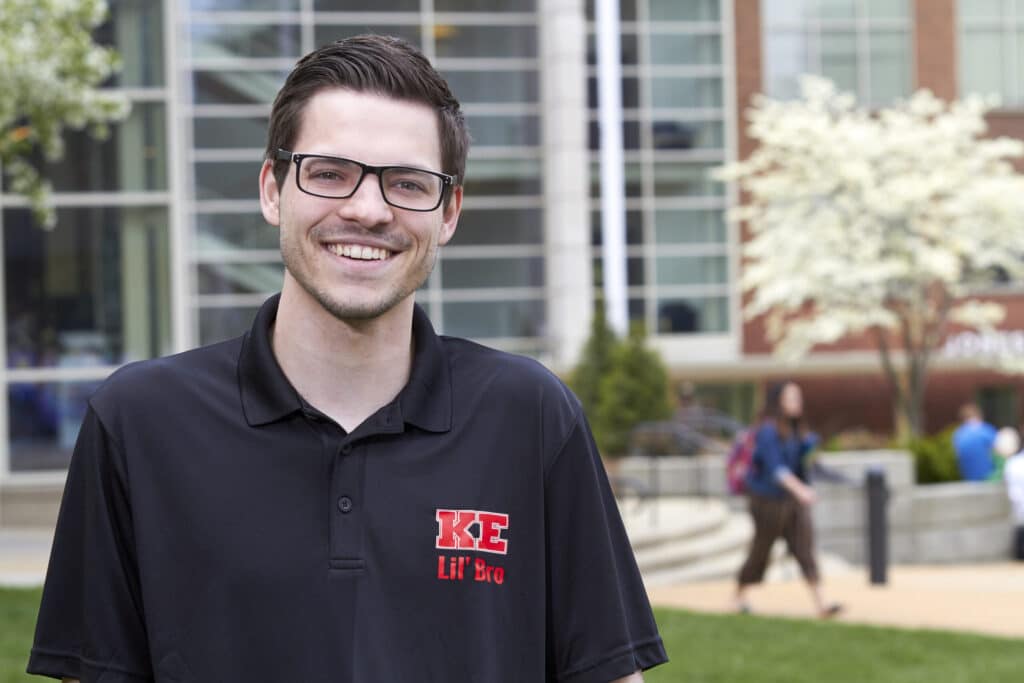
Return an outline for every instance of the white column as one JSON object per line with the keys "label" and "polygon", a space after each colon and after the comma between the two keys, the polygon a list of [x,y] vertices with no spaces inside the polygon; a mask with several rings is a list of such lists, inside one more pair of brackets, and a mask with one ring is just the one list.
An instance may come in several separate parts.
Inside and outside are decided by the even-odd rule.
{"label": "white column", "polygon": [[602,233],[602,276],[608,323],[620,336],[628,332],[628,317],[626,283],[624,180],[623,155],[619,6],[618,0],[596,0],[596,17],[600,142]]}
{"label": "white column", "polygon": [[551,362],[556,371],[568,370],[575,362],[588,334],[593,304],[589,204],[589,167],[587,143],[586,58],[586,26],[582,0],[542,0],[539,4],[539,55],[541,67],[541,116],[543,152],[544,232],[546,261],[547,317],[547,336],[551,342]]}

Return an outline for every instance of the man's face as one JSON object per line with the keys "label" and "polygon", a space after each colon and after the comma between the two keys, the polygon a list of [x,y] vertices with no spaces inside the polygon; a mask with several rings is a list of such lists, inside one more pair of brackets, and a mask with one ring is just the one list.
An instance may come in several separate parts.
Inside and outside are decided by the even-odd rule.
{"label": "man's face", "polygon": [[[296,186],[294,162],[282,187],[277,186],[270,161],[264,163],[260,179],[261,208],[266,221],[280,228],[280,244],[287,277],[293,279],[326,310],[343,321],[377,318],[408,298],[428,279],[436,261],[438,247],[447,243],[454,232],[461,205],[461,188],[456,188],[449,202],[430,212],[416,212],[390,206],[383,200],[377,176],[367,174],[353,196],[345,199],[330,199],[307,195]],[[441,172],[441,155],[437,114],[425,105],[377,95],[335,88],[320,91],[306,105],[292,152],[338,156],[374,165],[401,165]]]}

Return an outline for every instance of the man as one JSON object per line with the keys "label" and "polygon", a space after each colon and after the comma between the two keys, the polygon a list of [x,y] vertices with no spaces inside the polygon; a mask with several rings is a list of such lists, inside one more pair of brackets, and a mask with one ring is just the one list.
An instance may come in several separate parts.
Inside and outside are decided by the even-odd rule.
{"label": "man", "polygon": [[962,424],[955,430],[952,438],[962,479],[966,481],[983,481],[989,478],[993,471],[992,451],[997,432],[994,426],[984,422],[980,408],[971,402],[961,407],[960,414]]}
{"label": "man", "polygon": [[624,531],[579,404],[558,380],[536,363],[460,340],[438,337],[412,297],[431,272],[438,250],[452,238],[459,215],[468,136],[458,103],[422,54],[397,39],[364,35],[327,46],[300,60],[275,101],[259,187],[265,220],[278,227],[286,273],[281,293],[265,303],[245,337],[119,370],[91,399],[70,470],[29,668],[32,673],[108,683],[144,681],[401,682],[641,681],[640,671],[667,660]]}

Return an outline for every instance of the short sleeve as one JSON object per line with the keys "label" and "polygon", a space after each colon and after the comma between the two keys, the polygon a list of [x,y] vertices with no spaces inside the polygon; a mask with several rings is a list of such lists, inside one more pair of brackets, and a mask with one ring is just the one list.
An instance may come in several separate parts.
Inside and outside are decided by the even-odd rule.
{"label": "short sleeve", "polygon": [[91,406],[83,422],[69,468],[45,583],[32,651],[27,669],[29,673],[59,678],[77,678],[83,683],[135,683],[152,680],[137,569],[124,463],[119,450]]}
{"label": "short sleeve", "polygon": [[633,554],[601,461],[584,417],[579,417],[549,470],[546,483],[547,617],[547,664],[549,680],[564,683],[605,683],[668,661]]}

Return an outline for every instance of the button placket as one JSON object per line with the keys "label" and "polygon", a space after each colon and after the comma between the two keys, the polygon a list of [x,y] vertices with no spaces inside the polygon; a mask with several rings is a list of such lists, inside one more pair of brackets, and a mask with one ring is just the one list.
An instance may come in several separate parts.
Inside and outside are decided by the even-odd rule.
{"label": "button placket", "polygon": [[336,570],[339,566],[362,566],[364,507],[359,503],[362,491],[365,454],[362,449],[347,441],[336,446],[331,487],[330,553],[331,567]]}

